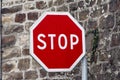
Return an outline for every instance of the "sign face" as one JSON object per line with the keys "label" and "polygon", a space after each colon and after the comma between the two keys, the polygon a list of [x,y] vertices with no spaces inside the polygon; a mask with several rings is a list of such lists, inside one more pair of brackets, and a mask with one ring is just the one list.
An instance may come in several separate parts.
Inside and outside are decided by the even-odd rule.
{"label": "sign face", "polygon": [[80,24],[67,12],[46,12],[34,23],[30,29],[30,53],[40,65],[42,65],[43,68],[49,72],[62,72],[71,71],[77,64],[81,59],[81,58],[85,56],[85,34],[84,30]]}

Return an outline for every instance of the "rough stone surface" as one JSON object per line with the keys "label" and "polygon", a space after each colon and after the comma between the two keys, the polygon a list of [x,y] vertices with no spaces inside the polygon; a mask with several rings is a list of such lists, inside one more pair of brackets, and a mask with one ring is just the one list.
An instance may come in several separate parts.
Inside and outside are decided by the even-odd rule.
{"label": "rough stone surface", "polygon": [[15,6],[8,8],[3,8],[2,10],[2,14],[13,13],[17,12],[22,10],[22,5],[17,5],[19,6]]}
{"label": "rough stone surface", "polygon": [[[97,0],[91,0],[93,1],[89,1],[89,6],[93,6]],[[86,0],[86,1],[87,1],[88,0]]]}
{"label": "rough stone surface", "polygon": [[83,8],[84,8],[84,1],[79,1],[78,3],[78,7]]}
{"label": "rough stone surface", "polygon": [[99,60],[102,61],[108,61],[109,60],[109,56],[106,54],[107,52],[106,53],[102,52],[101,53],[100,55],[99,53],[99,58],[100,56]]}
{"label": "rough stone surface", "polygon": [[96,75],[100,73],[99,72],[101,71],[101,65],[96,65],[91,67],[91,71],[90,72],[94,74],[92,75]]}
{"label": "rough stone surface", "polygon": [[35,80],[38,76],[36,71],[28,71],[26,72],[25,73],[25,79],[27,80],[31,80],[29,79]]}
{"label": "rough stone surface", "polygon": [[86,47],[87,45],[86,51],[89,52],[92,50],[92,44],[94,35],[92,34],[88,34],[86,37]]}
{"label": "rough stone surface", "polygon": [[18,45],[24,46],[28,46],[29,42],[29,37],[27,33],[21,33],[17,35],[17,41],[16,41]]}
{"label": "rough stone surface", "polygon": [[25,10],[31,10],[35,9],[35,4],[33,3],[26,3],[24,6]]}
{"label": "rough stone surface", "polygon": [[112,35],[111,46],[119,46],[120,44],[120,34],[114,34]]}
{"label": "rough stone surface", "polygon": [[78,9],[78,3],[72,3],[69,5],[70,11],[74,11]]}
{"label": "rough stone surface", "polygon": [[57,8],[57,11],[68,11],[68,7],[65,5],[62,6]]}
{"label": "rough stone surface", "polygon": [[26,22],[25,25],[25,30],[28,31],[30,30],[28,29],[32,26],[33,22]]}
{"label": "rough stone surface", "polygon": [[[119,10],[116,14],[116,26],[120,26],[120,12]],[[120,31],[120,30],[119,29],[119,31]]]}
{"label": "rough stone surface", "polygon": [[30,34],[29,30],[32,25],[38,18],[43,12],[52,12],[50,11],[59,12],[68,12],[82,25],[85,30],[86,34],[86,51],[88,74],[88,79],[91,80],[120,80],[120,0],[2,0],[2,9],[1,7],[2,15],[2,28],[0,28],[2,34],[2,45],[1,43],[2,51],[2,55],[0,58],[2,57],[2,80],[81,80],[81,73],[82,75],[81,68],[81,62],[79,62],[77,66],[70,72],[48,72],[44,70],[40,64],[30,56],[30,52],[29,45]]}
{"label": "rough stone surface", "polygon": [[89,30],[93,30],[97,28],[97,21],[92,19],[89,19],[88,22],[87,26]]}
{"label": "rough stone surface", "polygon": [[47,7],[46,2],[42,1],[38,1],[40,2],[36,2],[36,8],[39,9],[43,9]]}
{"label": "rough stone surface", "polygon": [[32,67],[33,69],[37,68],[41,68],[41,65],[39,64],[38,63],[36,60],[32,59]]}
{"label": "rough stone surface", "polygon": [[38,13],[36,12],[31,12],[29,13],[28,14],[28,20],[34,20],[38,19]]}
{"label": "rough stone surface", "polygon": [[12,50],[11,48],[5,49],[3,50],[4,54],[2,56],[3,61],[4,60],[8,59],[17,58],[21,56],[21,52],[20,54],[21,51],[19,47],[14,47]]}
{"label": "rough stone surface", "polygon": [[22,80],[23,78],[23,73],[21,72],[12,72],[11,74],[7,75],[5,76],[7,76],[6,79],[7,80]]}
{"label": "rough stone surface", "polygon": [[114,12],[119,9],[120,9],[120,1],[118,0],[111,0],[109,4],[109,10],[110,12]]}
{"label": "rough stone surface", "polygon": [[19,33],[23,32],[24,28],[23,30],[23,25],[10,25],[12,26],[8,26],[5,31],[5,34],[15,33]]}
{"label": "rough stone surface", "polygon": [[2,68],[3,72],[10,72],[14,67],[14,65],[12,64],[3,64]]}
{"label": "rough stone surface", "polygon": [[78,13],[79,15],[79,20],[84,20],[88,18],[89,16],[89,10],[85,10],[83,11],[82,11]]}
{"label": "rough stone surface", "polygon": [[4,15],[2,18],[2,22],[3,24],[12,22],[13,20],[13,16],[5,17]]}
{"label": "rough stone surface", "polygon": [[16,68],[17,64],[16,66],[17,61],[15,60],[13,60],[7,61],[7,59],[5,63],[4,61],[2,67],[3,73],[9,73],[15,70],[18,70]]}
{"label": "rough stone surface", "polygon": [[29,55],[29,49],[23,49],[22,53],[24,54],[22,55]]}
{"label": "rough stone surface", "polygon": [[69,3],[70,2],[74,2],[74,0],[67,0],[65,1]]}
{"label": "rough stone surface", "polygon": [[26,58],[27,59],[21,59],[18,64],[19,71],[20,70],[26,70],[30,68],[30,59]]}
{"label": "rough stone surface", "polygon": [[44,69],[41,69],[40,72],[40,77],[42,78],[46,77],[47,73]]}
{"label": "rough stone surface", "polygon": [[64,0],[54,0],[54,5],[56,6],[60,5],[64,3]]}
{"label": "rough stone surface", "polygon": [[16,22],[21,23],[25,21],[26,15],[23,13],[19,13],[21,14],[16,14],[15,21]]}
{"label": "rough stone surface", "polygon": [[100,20],[100,28],[104,29],[108,29],[113,28],[114,24],[114,16],[113,15],[109,15],[106,17],[101,17]]}
{"label": "rough stone surface", "polygon": [[48,73],[49,77],[54,77],[55,75],[55,73],[54,72],[50,72]]}
{"label": "rough stone surface", "polygon": [[15,36],[13,35],[9,35],[11,36],[3,36],[2,41],[2,47],[6,47],[13,46],[15,44],[16,40]]}
{"label": "rough stone surface", "polygon": [[92,17],[98,17],[102,15],[102,9],[100,8],[93,8],[93,12],[89,15]]}

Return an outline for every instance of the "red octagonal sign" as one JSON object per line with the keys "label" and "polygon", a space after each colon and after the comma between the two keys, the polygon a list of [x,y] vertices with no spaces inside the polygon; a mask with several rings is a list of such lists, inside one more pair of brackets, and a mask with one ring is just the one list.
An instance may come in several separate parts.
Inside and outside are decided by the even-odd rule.
{"label": "red octagonal sign", "polygon": [[43,68],[49,72],[59,72],[63,71],[63,72],[67,71],[71,71],[75,66],[81,59],[85,54],[85,34],[84,30],[80,24],[67,12],[45,12],[33,25],[30,29],[30,54],[36,59],[39,64],[43,66]]}

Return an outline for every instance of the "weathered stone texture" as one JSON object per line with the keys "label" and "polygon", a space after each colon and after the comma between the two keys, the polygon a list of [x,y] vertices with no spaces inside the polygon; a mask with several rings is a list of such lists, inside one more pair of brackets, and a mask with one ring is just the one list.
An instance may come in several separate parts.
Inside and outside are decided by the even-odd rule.
{"label": "weathered stone texture", "polygon": [[84,0],[87,1],[85,2],[89,4],[86,6],[90,7],[93,6],[96,2],[98,0],[90,0],[92,1],[88,0]]}
{"label": "weathered stone texture", "polygon": [[97,76],[96,80],[115,80],[115,74],[113,73],[107,73],[98,75]]}
{"label": "weathered stone texture", "polygon": [[114,16],[112,15],[107,15],[109,16],[105,17],[104,16],[100,18],[100,20],[99,27],[102,29],[110,29],[114,27]]}
{"label": "weathered stone texture", "polygon": [[87,26],[89,30],[93,30],[97,28],[97,24],[98,25],[96,20],[90,19],[89,18]]}
{"label": "weathered stone texture", "polygon": [[7,47],[14,46],[14,45],[16,41],[16,39],[14,35],[9,35],[11,36],[3,36],[2,39],[2,47]]}
{"label": "weathered stone texture", "polygon": [[[120,28],[120,12],[119,10],[116,14],[116,26],[119,26]],[[119,31],[120,31],[120,30],[119,29]]]}
{"label": "weathered stone texture", "polygon": [[28,31],[29,31],[30,27],[32,26],[33,22],[26,22],[25,25],[25,30]]}
{"label": "weathered stone texture", "polygon": [[102,9],[103,7],[102,13],[106,13],[108,10],[108,5],[106,4],[101,5]]}
{"label": "weathered stone texture", "polygon": [[74,2],[74,0],[67,0],[65,1],[69,3],[70,2]]}
{"label": "weathered stone texture", "polygon": [[54,77],[56,74],[54,72],[50,72],[48,73],[49,77]]}
{"label": "weathered stone texture", "polygon": [[93,18],[94,17],[98,17],[102,15],[102,9],[100,8],[94,7],[93,10],[93,12],[89,15]]}
{"label": "weathered stone texture", "polygon": [[47,7],[46,2],[42,1],[38,1],[40,2],[36,2],[36,8],[39,9],[43,9]]}
{"label": "weathered stone texture", "polygon": [[120,78],[120,72],[119,72],[116,78],[116,80],[119,80]]}
{"label": "weathered stone texture", "polygon": [[23,59],[19,60],[18,66],[19,70],[26,70],[30,68],[30,59],[28,58]]}
{"label": "weathered stone texture", "polygon": [[22,53],[24,54],[22,55],[29,55],[29,49],[23,49]]}
{"label": "weathered stone texture", "polygon": [[3,72],[7,72],[11,71],[14,67],[14,65],[12,64],[3,64],[2,68]]}
{"label": "weathered stone texture", "polygon": [[17,67],[16,63],[18,62],[15,60],[11,60],[9,61],[5,61],[2,66],[3,73],[7,73],[12,72],[15,70],[17,70],[16,66]]}
{"label": "weathered stone texture", "polygon": [[105,52],[101,52],[99,55],[99,60],[102,61],[108,61],[109,59],[109,55],[108,57],[107,52],[103,53]]}
{"label": "weathered stone texture", "polygon": [[74,11],[78,9],[78,3],[72,3],[69,5],[70,11]]}
{"label": "weathered stone texture", "polygon": [[7,23],[7,24],[12,22],[13,20],[13,16],[8,16],[10,17],[3,16],[2,18],[2,22],[3,24]]}
{"label": "weathered stone texture", "polygon": [[32,59],[32,68],[34,69],[39,68],[37,69],[41,68],[41,66],[36,60]]}
{"label": "weathered stone texture", "polygon": [[82,11],[78,13],[79,17],[79,20],[84,20],[88,18],[89,16],[89,10],[85,10],[83,11]]}
{"label": "weathered stone texture", "polygon": [[33,3],[26,3],[24,6],[25,10],[31,10],[35,9],[35,4]]}
{"label": "weathered stone texture", "polygon": [[29,13],[28,14],[28,20],[37,20],[38,18],[38,13],[36,12],[31,12]]}
{"label": "weathered stone texture", "polygon": [[29,44],[29,37],[27,33],[21,33],[17,35],[17,39],[16,43],[19,45],[24,46]]}
{"label": "weathered stone texture", "polygon": [[94,74],[92,75],[96,75],[100,73],[101,71],[101,65],[100,64],[98,65],[92,66],[90,72]]}
{"label": "weathered stone texture", "polygon": [[40,77],[42,78],[46,77],[47,73],[44,69],[41,69],[40,72]]}
{"label": "weathered stone texture", "polygon": [[68,11],[68,7],[65,5],[62,6],[57,8],[57,11]]}
{"label": "weathered stone texture", "polygon": [[54,0],[54,5],[56,6],[60,5],[64,3],[64,0]]}
{"label": "weathered stone texture", "polygon": [[81,76],[77,76],[72,79],[74,80],[80,80],[81,78]]}
{"label": "weathered stone texture", "polygon": [[27,16],[23,13],[19,13],[21,14],[16,14],[15,18],[15,22],[17,22],[21,23],[25,21],[26,17]]}
{"label": "weathered stone texture", "polygon": [[5,80],[22,80],[23,78],[23,73],[21,72],[12,72],[12,73],[8,75],[4,75],[8,77],[5,78]]}
{"label": "weathered stone texture", "polygon": [[89,52],[92,50],[92,46],[94,46],[92,44],[94,35],[92,34],[88,34],[86,37],[86,47],[87,45],[86,51]]}
{"label": "weathered stone texture", "polygon": [[120,34],[113,34],[112,37],[111,44],[112,48],[114,46],[119,46],[120,44]]}
{"label": "weathered stone texture", "polygon": [[38,78],[38,76],[36,71],[28,71],[26,72],[25,73],[25,80],[34,80]]}
{"label": "weathered stone texture", "polygon": [[20,57],[21,56],[21,52],[20,54],[21,50],[20,47],[15,47],[6,49],[3,50],[4,54],[2,55],[2,59],[5,60],[16,58]]}
{"label": "weathered stone texture", "polygon": [[7,35],[7,34],[16,33],[20,33],[24,31],[23,25],[11,25],[7,27],[6,28],[6,29],[4,33]]}
{"label": "weathered stone texture", "polygon": [[79,1],[78,3],[78,7],[83,8],[84,8],[84,4],[85,6],[84,1]]}
{"label": "weathered stone texture", "polygon": [[111,0],[109,4],[109,11],[111,12],[115,12],[116,10],[120,10],[120,0]]}
{"label": "weathered stone texture", "polygon": [[8,8],[3,8],[2,10],[2,14],[13,13],[17,12],[22,10],[22,5],[17,5],[19,6],[15,6]]}

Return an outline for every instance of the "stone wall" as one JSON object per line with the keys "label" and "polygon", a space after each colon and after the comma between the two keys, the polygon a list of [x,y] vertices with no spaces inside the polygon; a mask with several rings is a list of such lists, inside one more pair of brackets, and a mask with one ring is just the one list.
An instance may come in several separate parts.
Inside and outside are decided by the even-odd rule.
{"label": "stone wall", "polygon": [[81,63],[80,63],[70,72],[65,72],[49,73],[47,72],[30,56],[29,51],[29,29],[31,26],[38,18],[42,13],[47,11],[51,11],[60,12],[58,11],[70,12],[73,17],[83,26],[86,31],[86,40],[87,52],[88,72],[88,80],[120,80],[120,0],[2,0],[2,27],[3,25],[2,32],[2,79],[5,80],[81,80]]}

